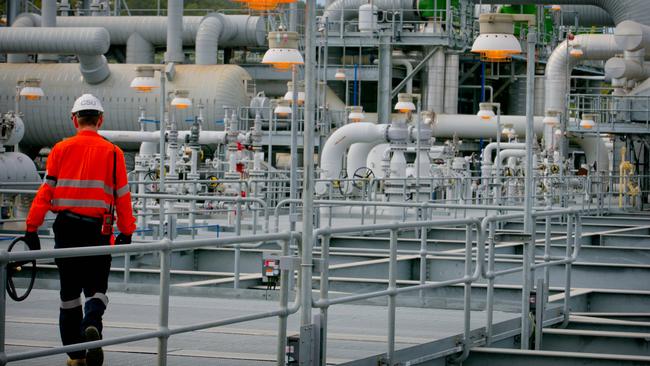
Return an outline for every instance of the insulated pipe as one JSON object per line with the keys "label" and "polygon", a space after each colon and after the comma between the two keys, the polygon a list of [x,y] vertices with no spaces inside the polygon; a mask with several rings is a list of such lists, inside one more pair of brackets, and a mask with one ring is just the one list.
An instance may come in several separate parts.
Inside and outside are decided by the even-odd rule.
{"label": "insulated pipe", "polygon": [[644,25],[630,20],[626,20],[617,25],[615,32],[615,39],[617,44],[625,51],[636,51],[644,49],[646,50],[650,50],[650,26]]}
{"label": "insulated pipe", "polygon": [[[475,115],[459,115],[437,114],[434,122],[431,127],[432,129],[433,137],[440,138],[451,138],[455,136],[462,138],[474,139],[487,138],[494,138],[502,132],[497,130],[496,118],[486,121],[481,119]],[[510,116],[502,115],[500,118],[500,124],[503,128],[506,124],[512,124],[518,136],[525,136],[526,116]],[[535,117],[534,122],[534,131],[539,137],[543,131],[543,117]]]}
{"label": "insulated pipe", "polygon": [[483,151],[483,164],[489,165],[492,160],[492,154],[495,149],[496,151],[497,145],[498,145],[502,152],[507,149],[512,150],[519,150],[526,149],[526,143],[500,143],[492,142],[485,147]]}
{"label": "insulated pipe", "polygon": [[[360,6],[368,3],[368,0],[336,0],[326,7],[322,17],[327,19],[330,22],[338,22],[352,19],[358,16],[358,10]],[[415,9],[415,0],[375,0],[371,3],[377,7],[378,11],[394,11],[401,10],[403,18],[407,20],[417,19],[417,15]]]}
{"label": "insulated pipe", "polygon": [[166,34],[167,38],[167,50],[165,53],[165,62],[183,63],[185,60],[185,56],[183,50],[183,41],[182,37],[183,27],[183,8],[184,0],[168,0],[168,9],[167,30]]}
{"label": "insulated pipe", "polygon": [[354,176],[358,169],[365,167],[368,168],[367,163],[367,159],[371,151],[376,145],[380,144],[385,141],[378,140],[370,143],[356,143],[352,145],[349,149],[348,153],[346,170],[348,178],[352,178]]}
{"label": "insulated pipe", "polygon": [[424,109],[434,112],[437,114],[444,112],[445,88],[445,63],[446,61],[444,49],[438,49],[431,58],[427,61],[425,73],[426,73],[426,88],[424,98]]}
{"label": "insulated pipe", "polygon": [[444,114],[457,114],[458,110],[459,77],[460,63],[459,54],[455,53],[450,53],[446,55],[445,68],[444,102]]}
{"label": "insulated pipe", "polygon": [[[413,70],[413,66],[410,61],[401,58],[397,58],[392,60],[393,64],[404,66],[406,69],[406,75],[410,75],[411,74]],[[406,85],[406,93],[411,94],[412,94],[413,89],[413,85],[412,78],[409,78]]]}
{"label": "insulated pipe", "polygon": [[[41,27],[48,28],[56,28],[57,8],[57,0],[43,0],[41,8]],[[58,55],[54,54],[38,54],[38,62],[58,62]]]}
{"label": "insulated pipe", "polygon": [[[13,28],[32,27],[39,26],[40,28],[41,20],[40,15],[28,13],[17,16],[11,27]],[[26,63],[30,60],[28,54],[7,54],[7,63]]]}
{"label": "insulated pipe", "polygon": [[338,179],[341,171],[343,157],[345,153],[352,144],[359,143],[378,143],[387,141],[387,131],[390,125],[386,124],[376,124],[363,122],[345,125],[333,132],[324,144],[321,157],[321,179]]}
{"label": "insulated pipe", "polygon": [[110,44],[109,34],[104,28],[15,28],[0,28],[0,53],[30,53],[73,54],[79,55],[80,69],[85,81],[90,84],[96,84],[106,79],[110,74],[107,61],[103,54],[108,51]]}
{"label": "insulated pipe", "polygon": [[[498,163],[503,167],[504,166],[503,161],[507,159],[515,157],[518,158],[525,157],[527,153],[525,147],[522,149],[512,149],[502,150],[498,157],[496,156],[493,163],[495,167],[496,165],[497,167],[497,159],[499,158],[502,160]],[[499,172],[496,173],[499,174]]]}
{"label": "insulated pipe", "polygon": [[154,64],[154,58],[155,50],[152,44],[141,36],[139,33],[132,33],[129,37],[127,41],[126,50],[126,64]]}
{"label": "insulated pipe", "polygon": [[608,34],[587,34],[583,35],[577,35],[571,44],[579,44],[584,55],[579,59],[570,56],[567,49],[568,45],[567,41],[562,42],[553,52],[548,60],[545,73],[546,77],[545,110],[547,116],[550,112],[563,113],[565,108],[565,99],[567,92],[567,76],[570,76],[572,70],[579,61],[584,60],[606,60],[623,51],[621,47],[617,45],[614,35]]}
{"label": "insulated pipe", "polygon": [[223,18],[215,16],[210,16],[202,21],[197,32],[195,47],[195,60],[196,64],[205,65],[217,64],[217,56],[219,40],[221,34],[224,28],[223,23],[224,22]]}
{"label": "insulated pipe", "polygon": [[[647,11],[648,5],[648,0],[508,0],[507,4],[555,4],[562,5],[566,4],[573,5],[594,5],[601,8],[610,14],[615,24],[618,24],[626,20],[632,20],[645,25],[650,25],[650,12]],[[484,4],[502,4],[504,0],[474,0],[475,3],[480,2]]]}
{"label": "insulated pipe", "polygon": [[601,8],[593,5],[564,5],[561,7],[562,21],[563,25],[575,25],[576,14],[578,18],[578,25],[581,27],[587,27],[598,26],[611,27],[615,25],[611,15]]}
{"label": "insulated pipe", "polygon": [[642,64],[633,60],[626,59],[618,57],[613,57],[606,62],[605,69],[606,78],[610,80],[620,79],[637,80],[644,80],[650,76],[650,63],[645,62]]}
{"label": "insulated pipe", "polygon": [[[160,138],[159,131],[125,131],[101,130],[97,133],[116,144],[125,143],[159,142]],[[227,132],[223,131],[201,131],[199,134],[199,138],[198,143],[203,145],[214,144],[223,144],[227,143]],[[178,131],[178,141],[186,141],[191,134],[191,130],[185,130],[183,131]]]}
{"label": "insulated pipe", "polygon": [[[27,146],[38,147],[49,146],[75,133],[74,127],[70,120],[70,109],[75,99],[84,93],[91,93],[100,99],[105,109],[105,121],[102,128],[106,130],[140,130],[141,107],[145,109],[145,116],[159,115],[160,101],[158,92],[148,93],[138,93],[129,86],[137,74],[135,65],[123,64],[111,64],[111,75],[104,83],[93,85],[87,84],[79,77],[78,64],[56,63],[58,64],[6,64],[2,66],[0,89],[0,110],[13,110],[16,81],[24,79],[26,75],[41,80],[41,86],[48,96],[38,101],[22,101],[26,133],[21,143]],[[251,77],[244,69],[235,65],[175,65],[176,76],[173,81],[167,81],[165,86],[167,90],[191,90],[191,98],[195,107],[175,111],[177,121],[193,120],[197,112],[197,105],[202,104],[204,116],[203,131],[223,129],[220,122],[224,117],[224,106],[247,104],[246,83]]]}

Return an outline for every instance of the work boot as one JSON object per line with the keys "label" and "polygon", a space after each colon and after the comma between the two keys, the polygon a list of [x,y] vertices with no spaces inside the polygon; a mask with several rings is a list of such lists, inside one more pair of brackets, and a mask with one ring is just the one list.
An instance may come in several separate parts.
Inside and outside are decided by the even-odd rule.
{"label": "work boot", "polygon": [[84,359],[68,359],[66,365],[69,366],[86,366],[86,360]]}
{"label": "work boot", "polygon": [[[86,360],[85,365],[90,366],[101,366],[103,363],[103,352],[102,347],[87,349]],[[101,336],[99,332],[96,327],[92,326],[88,326],[84,331],[85,341],[88,342],[100,340]]]}

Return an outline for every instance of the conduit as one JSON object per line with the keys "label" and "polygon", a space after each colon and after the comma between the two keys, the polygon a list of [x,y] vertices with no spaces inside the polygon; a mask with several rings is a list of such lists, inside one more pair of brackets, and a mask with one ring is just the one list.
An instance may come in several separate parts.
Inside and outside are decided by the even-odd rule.
{"label": "conduit", "polygon": [[97,84],[109,77],[110,73],[107,61],[103,54],[109,50],[110,40],[108,32],[102,28],[15,28],[0,28],[0,53],[37,53],[60,54],[77,54],[80,62],[80,69],[85,81],[90,84]]}

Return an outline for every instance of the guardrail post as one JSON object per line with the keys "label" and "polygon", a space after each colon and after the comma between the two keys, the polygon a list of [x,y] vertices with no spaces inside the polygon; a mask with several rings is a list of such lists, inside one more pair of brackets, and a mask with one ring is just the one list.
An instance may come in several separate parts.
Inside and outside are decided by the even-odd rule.
{"label": "guardrail post", "polygon": [[[422,286],[426,283],[427,265],[427,257],[428,245],[427,241],[428,237],[428,230],[422,226],[420,234],[420,261],[419,282]],[[420,290],[420,299],[423,306],[425,303],[425,290]]]}
{"label": "guardrail post", "polygon": [[168,244],[167,249],[161,250],[160,282],[160,297],[159,301],[160,305],[159,324],[159,328],[163,333],[158,339],[158,366],[166,366],[167,357],[167,353],[169,322],[169,306],[170,284],[170,275],[171,253],[170,247],[172,242],[168,239],[165,239],[166,244]]}
{"label": "guardrail post", "polygon": [[[396,309],[396,293],[390,293],[388,299],[388,332],[387,341],[388,345],[387,356],[387,361],[388,365],[392,365],[393,363],[395,348],[395,331]],[[389,283],[388,290],[396,290],[397,260],[397,239],[398,233],[397,229],[391,229],[390,236],[390,249],[389,272]]]}
{"label": "guardrail post", "polygon": [[[284,366],[286,359],[287,331],[288,306],[289,288],[289,276],[293,275],[293,270],[281,269],[280,276],[280,298],[279,300],[281,309],[284,313],[279,316],[278,333],[278,338],[276,355],[277,357],[276,361],[278,366]],[[282,241],[282,257],[289,257],[289,243],[290,239]]]}
{"label": "guardrail post", "polygon": [[[570,291],[571,273],[572,263],[568,260],[565,266],[565,279],[564,294],[563,313],[564,319],[561,327],[567,327],[569,320],[569,313]],[[567,260],[571,257],[572,236],[573,232],[574,234],[573,221],[573,215],[568,213],[567,218],[566,250],[565,255]]]}
{"label": "guardrail post", "polygon": [[488,242],[489,247],[487,272],[488,276],[487,281],[487,287],[486,314],[487,318],[486,331],[486,345],[490,347],[492,340],[493,314],[494,306],[494,278],[492,275],[494,271],[495,250],[494,247],[496,222],[490,220]]}
{"label": "guardrail post", "polygon": [[6,311],[6,292],[7,270],[7,264],[5,261],[1,261],[0,264],[0,365],[6,365],[5,342],[5,337]]}
{"label": "guardrail post", "polygon": [[[322,261],[321,265],[320,282],[320,299],[327,302],[329,289],[329,259],[330,235],[324,235],[321,244],[321,257]],[[327,349],[327,335],[328,307],[322,307],[320,310],[321,332],[320,343],[320,353],[321,351],[320,365],[323,366],[327,365],[326,361],[327,359],[326,355]]]}
{"label": "guardrail post", "polygon": [[542,334],[544,318],[543,317],[545,309],[545,300],[546,296],[545,289],[545,283],[543,278],[538,278],[536,286],[536,295],[535,299],[536,311],[535,315],[536,315],[535,339],[534,350],[541,350],[542,342]]}
{"label": "guardrail post", "polygon": [[241,251],[241,247],[238,243],[233,246],[234,248],[234,267],[233,271],[234,279],[234,285],[233,285],[235,289],[239,289],[240,287],[240,263]]}

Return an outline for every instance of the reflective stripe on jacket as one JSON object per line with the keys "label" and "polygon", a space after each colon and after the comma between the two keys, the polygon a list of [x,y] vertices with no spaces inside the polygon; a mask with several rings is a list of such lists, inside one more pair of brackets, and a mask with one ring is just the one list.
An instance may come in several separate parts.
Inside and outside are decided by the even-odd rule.
{"label": "reflective stripe on jacket", "polygon": [[117,200],[115,206],[117,217],[117,224],[119,231],[130,236],[135,229],[135,219],[132,213],[131,201],[123,152],[120,148],[107,141],[94,131],[83,130],[79,132],[76,136],[57,143],[53,148],[47,160],[47,171],[44,184],[40,188],[32,204],[27,220],[27,231],[35,231],[43,222],[44,218],[48,211],[58,212],[66,210],[80,215],[99,218],[108,213],[113,202],[113,179],[114,156],[116,157],[115,174]]}

